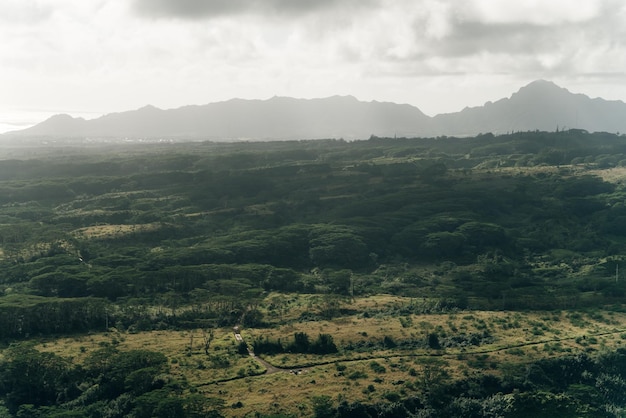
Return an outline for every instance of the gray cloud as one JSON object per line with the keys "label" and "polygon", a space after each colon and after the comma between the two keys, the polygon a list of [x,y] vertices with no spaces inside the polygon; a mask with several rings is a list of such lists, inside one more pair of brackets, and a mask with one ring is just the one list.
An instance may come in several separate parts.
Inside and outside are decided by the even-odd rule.
{"label": "gray cloud", "polygon": [[[624,0],[497,0],[89,0],[0,0],[0,80],[6,91],[0,98],[0,107],[28,106],[44,99],[40,106],[91,108],[99,102],[97,111],[139,107],[149,102],[162,107],[227,99],[234,96],[264,98],[275,94],[308,97],[337,94],[354,94],[360,98],[412,102],[429,93],[424,105],[431,113],[499,97],[531,79],[543,78],[581,89],[588,82],[606,89],[593,94],[619,98],[625,97],[626,39],[626,8]],[[488,94],[485,86],[497,83],[502,90]],[[443,86],[453,92],[449,98],[438,93]],[[40,95],[47,88],[50,94]]]}
{"label": "gray cloud", "polygon": [[[468,19],[461,16],[456,16],[450,19],[450,33],[438,42],[430,42],[431,47],[437,48],[442,56],[465,56],[483,52],[515,54],[535,54],[553,51],[557,51],[567,48],[577,49],[583,45],[576,45],[582,38],[587,42],[593,42],[600,46],[608,42],[614,42],[622,38],[622,26],[614,15],[614,11],[604,8],[600,16],[591,16],[586,20],[574,22],[568,21],[539,23],[531,21],[507,22],[495,22],[472,18]],[[416,26],[416,36],[423,39],[423,30]]]}
{"label": "gray cloud", "polygon": [[[604,51],[610,49],[618,56],[623,52],[626,31],[621,23],[623,19],[620,8],[610,9],[611,2],[607,2],[597,12],[586,19],[553,21],[548,19],[544,22],[521,18],[513,22],[490,19],[471,13],[455,13],[451,9],[440,19],[445,22],[444,28],[434,37],[429,32],[429,21],[433,18],[428,15],[417,16],[411,23],[415,48],[403,57],[386,56],[381,58],[389,62],[395,61],[410,68],[419,68],[418,74],[423,73],[424,68],[433,68],[437,71],[475,71],[482,67],[480,71],[514,73],[558,74],[577,73],[583,69],[583,64],[590,68],[601,67],[604,63],[592,61],[592,54],[605,57]],[[443,66],[430,67],[431,62],[439,62]]]}
{"label": "gray cloud", "polygon": [[514,54],[533,54],[545,51],[558,49],[563,43],[564,32],[569,32],[572,28],[550,27],[524,23],[508,24],[496,24],[476,22],[460,22],[454,26],[452,34],[441,42],[430,46],[444,56],[467,56],[482,52]]}
{"label": "gray cloud", "polygon": [[330,9],[363,7],[372,4],[374,0],[238,0],[134,0],[134,9],[142,16],[156,18],[171,18],[195,20],[230,15],[235,15],[249,13],[264,15],[278,15],[297,16]]}

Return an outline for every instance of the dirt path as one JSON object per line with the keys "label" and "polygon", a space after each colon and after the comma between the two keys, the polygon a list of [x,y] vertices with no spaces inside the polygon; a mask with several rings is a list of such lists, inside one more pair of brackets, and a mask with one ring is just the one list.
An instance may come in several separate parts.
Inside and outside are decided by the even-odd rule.
{"label": "dirt path", "polygon": [[281,372],[285,372],[289,370],[285,369],[282,369],[272,365],[263,359],[255,355],[255,353],[249,349],[248,352],[251,357],[260,364],[267,369],[265,374],[271,374]]}
{"label": "dirt path", "polygon": [[[309,369],[314,367],[337,363],[346,363],[387,358],[410,357],[442,357],[457,356],[459,353],[448,353],[443,350],[431,353],[407,354],[391,354],[387,356],[376,356],[351,359],[339,359],[330,361],[326,361],[315,364],[310,364],[306,367],[286,368],[282,368],[274,366],[258,356],[248,347],[249,355],[267,370],[262,375],[272,374],[282,372],[288,372],[294,374],[298,374],[305,372]],[[464,352],[465,355],[494,353],[507,350],[514,348],[534,346],[551,342],[556,342],[576,339],[577,337],[570,336],[566,337],[548,339],[511,345],[512,346],[486,348],[482,349],[478,348],[476,350]],[[626,330],[621,329],[591,334],[587,336],[604,336],[624,333]],[[235,377],[212,383],[212,384],[241,379],[246,377]],[[244,341],[239,333],[235,333],[235,337],[238,342]]]}
{"label": "dirt path", "polygon": [[[292,369],[283,368],[277,367],[269,363],[263,359],[257,356],[248,345],[247,351],[249,355],[256,361],[264,367],[265,367],[266,371],[264,374],[271,374],[281,372],[288,372],[295,373],[299,374],[304,368],[298,368],[297,372]],[[244,341],[241,335],[236,331],[234,335],[237,342],[242,342]]]}
{"label": "dirt path", "polygon": [[[314,364],[307,365],[307,369],[314,367],[337,363],[346,363],[387,358],[410,357],[456,357],[459,353],[451,353],[444,350],[439,350],[434,352],[418,353],[411,354],[403,353],[396,353],[382,356],[376,355],[350,359],[340,359],[329,361],[324,361]],[[521,343],[502,347],[495,347],[477,348],[474,350],[464,352],[465,355],[473,355],[495,353],[508,350],[514,348],[530,347],[548,343],[565,341],[570,340],[574,340],[578,336],[568,336]],[[293,369],[285,369],[274,366],[261,358],[256,356],[250,349],[249,351],[250,355],[261,364],[267,368],[268,372],[267,374],[279,372],[293,371]],[[612,335],[624,333],[625,329],[615,330],[588,334],[589,337]],[[304,370],[304,368],[299,368],[295,367],[299,370]]]}

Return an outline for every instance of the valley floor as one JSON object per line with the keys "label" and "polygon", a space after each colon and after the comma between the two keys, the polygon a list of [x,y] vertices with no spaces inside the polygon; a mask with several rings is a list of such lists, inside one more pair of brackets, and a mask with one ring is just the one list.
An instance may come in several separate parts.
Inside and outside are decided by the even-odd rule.
{"label": "valley floor", "polygon": [[256,412],[269,414],[288,413],[311,417],[311,403],[316,397],[327,396],[337,403],[346,400],[368,403],[381,399],[421,395],[429,384],[454,381],[488,374],[503,378],[517,370],[540,360],[584,355],[597,356],[626,346],[626,311],[597,309],[574,311],[519,312],[455,310],[451,312],[415,314],[415,299],[383,295],[342,301],[342,309],[349,314],[325,320],[308,321],[297,319],[305,312],[316,312],[319,308],[309,296],[274,294],[265,299],[273,305],[280,299],[290,308],[273,314],[267,310],[268,327],[241,329],[241,335],[250,348],[259,339],[288,342],[297,333],[305,333],[313,337],[322,334],[330,334],[339,349],[337,353],[324,355],[284,353],[254,357],[234,354],[238,343],[231,328],[217,329],[207,354],[204,350],[203,330],[161,331],[126,333],[117,331],[49,340],[38,345],[37,350],[53,352],[79,364],[93,351],[109,344],[121,351],[144,349],[163,353],[168,359],[172,375],[188,382],[206,397],[224,400],[223,415],[237,417],[251,416]]}

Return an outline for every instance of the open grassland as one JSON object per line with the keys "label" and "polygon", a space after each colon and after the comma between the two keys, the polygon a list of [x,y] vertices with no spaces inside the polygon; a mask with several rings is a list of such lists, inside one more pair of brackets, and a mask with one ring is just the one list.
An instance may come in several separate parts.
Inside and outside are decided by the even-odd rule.
{"label": "open grassland", "polygon": [[305,332],[313,339],[319,334],[330,334],[339,349],[338,353],[325,355],[283,353],[261,358],[272,366],[269,371],[259,359],[237,353],[238,343],[232,328],[217,328],[206,354],[205,345],[206,330],[164,331],[126,333],[115,330],[76,337],[52,339],[39,343],[37,350],[53,352],[78,364],[103,347],[112,346],[121,351],[141,349],[163,353],[168,359],[172,375],[189,383],[207,397],[224,399],[226,407],[222,412],[228,416],[244,416],[253,412],[277,413],[296,412],[301,416],[310,416],[312,397],[326,395],[338,400],[345,399],[366,402],[382,398],[390,400],[420,393],[432,382],[445,382],[488,373],[502,377],[512,368],[522,367],[540,359],[601,353],[626,346],[626,313],[613,310],[526,312],[482,311],[456,311],[432,314],[403,314],[402,309],[417,303],[414,299],[385,295],[343,300],[339,306],[346,314],[323,320],[302,320],[303,313],[314,314],[325,311],[327,302],[321,296],[271,294],[259,305],[271,321],[268,309],[276,310],[279,304],[284,310],[263,328],[242,329],[241,334],[250,347],[259,338],[291,342],[296,332]]}
{"label": "open grassland", "polygon": [[72,232],[72,236],[88,239],[113,239],[122,237],[137,233],[149,232],[158,230],[162,225],[158,223],[151,223],[149,224],[135,224],[127,225],[121,224],[113,225],[109,224],[105,225],[96,225],[78,229]]}

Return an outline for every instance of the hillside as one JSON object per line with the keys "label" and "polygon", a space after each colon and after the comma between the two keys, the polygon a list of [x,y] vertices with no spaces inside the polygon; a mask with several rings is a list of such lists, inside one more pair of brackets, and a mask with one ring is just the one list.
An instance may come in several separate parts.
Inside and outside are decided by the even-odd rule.
{"label": "hillside", "polygon": [[373,138],[363,141],[322,140],[233,143],[192,142],[70,146],[52,143],[36,151],[29,147],[0,162],[0,355],[0,415],[40,417],[54,416],[121,417],[275,416],[450,417],[484,416],[489,410],[503,417],[539,416],[616,417],[624,410],[626,317],[624,313],[626,244],[626,137],[613,134],[566,130],[557,133],[536,131],[462,138]]}

